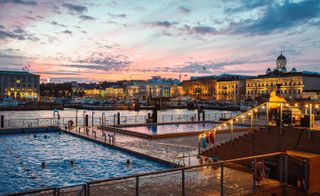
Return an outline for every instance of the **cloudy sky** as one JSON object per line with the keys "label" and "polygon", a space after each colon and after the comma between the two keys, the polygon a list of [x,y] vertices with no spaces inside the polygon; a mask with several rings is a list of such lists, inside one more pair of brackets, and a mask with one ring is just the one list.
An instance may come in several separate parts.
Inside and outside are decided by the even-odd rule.
{"label": "cloudy sky", "polygon": [[119,1],[111,0],[73,1],[51,0],[0,0],[0,70],[21,70],[24,65],[31,65],[30,71],[41,75],[43,81],[49,78],[53,81],[67,81],[74,80],[88,82],[92,81],[130,79],[145,79],[153,75],[168,77],[187,79],[194,75],[213,75],[225,73],[253,75],[264,73],[268,67],[275,68],[275,60],[282,50],[287,59],[289,71],[294,65],[298,70],[320,71],[320,0],[284,0],[280,1],[264,0],[162,0],[158,1],[150,0],[123,0]]}

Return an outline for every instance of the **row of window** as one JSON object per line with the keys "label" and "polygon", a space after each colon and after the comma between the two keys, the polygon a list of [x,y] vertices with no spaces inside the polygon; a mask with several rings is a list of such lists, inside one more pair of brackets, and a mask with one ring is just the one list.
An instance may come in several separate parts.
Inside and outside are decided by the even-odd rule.
{"label": "row of window", "polygon": [[[270,94],[271,92],[271,90],[263,90],[259,91],[261,90],[255,91],[253,90],[249,91],[251,90],[247,91],[247,95],[262,94]],[[293,89],[290,93],[290,90],[280,90],[280,93],[283,94],[300,94],[301,92],[301,90],[299,89]]]}
{"label": "row of window", "polygon": [[236,88],[237,90],[238,86],[238,85],[234,86],[218,86],[218,89],[226,89],[230,88],[231,89]]}
{"label": "row of window", "polygon": [[290,82],[276,83],[278,82],[268,84],[268,83],[263,84],[265,83],[263,83],[259,84],[261,83],[249,84],[246,86],[251,87],[255,87],[259,86],[257,87],[263,86],[261,87],[266,86],[270,86],[268,85],[273,86],[275,86],[279,84],[282,85],[286,86],[291,85],[301,85],[301,84],[300,80],[299,82]]}
{"label": "row of window", "polygon": [[234,91],[218,91],[218,94],[222,94],[226,95],[227,93],[227,95],[234,94],[238,94],[238,90]]}
{"label": "row of window", "polygon": [[[33,84],[19,84],[21,83],[14,85],[16,84],[12,84],[4,83],[3,86],[3,88],[7,88],[10,87],[8,88],[13,87],[19,88],[23,87],[21,88],[30,87],[28,88],[32,87],[36,88],[40,85],[36,84],[31,85]],[[2,87],[0,84],[0,89]]]}

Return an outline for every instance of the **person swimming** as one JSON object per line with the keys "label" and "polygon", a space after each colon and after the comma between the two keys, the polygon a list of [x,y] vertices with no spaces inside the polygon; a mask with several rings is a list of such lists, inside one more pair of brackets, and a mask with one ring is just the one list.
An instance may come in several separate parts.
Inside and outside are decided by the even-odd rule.
{"label": "person swimming", "polygon": [[36,134],[32,137],[36,138],[38,136]]}
{"label": "person swimming", "polygon": [[46,135],[44,135],[44,139],[47,139],[49,137]]}
{"label": "person swimming", "polygon": [[127,159],[126,164],[127,162],[127,166],[130,166],[132,163],[130,159]]}
{"label": "person swimming", "polygon": [[70,160],[70,165],[73,166],[74,166],[74,161],[72,160]]}
{"label": "person swimming", "polygon": [[41,166],[43,169],[47,168],[47,166],[46,162],[42,162],[41,165]]}

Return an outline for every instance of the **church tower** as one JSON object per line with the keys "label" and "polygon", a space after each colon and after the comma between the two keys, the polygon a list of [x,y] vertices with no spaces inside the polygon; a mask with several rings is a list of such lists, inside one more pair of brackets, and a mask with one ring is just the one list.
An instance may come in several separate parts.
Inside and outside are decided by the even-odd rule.
{"label": "church tower", "polygon": [[287,72],[286,67],[287,62],[286,57],[282,55],[282,51],[279,57],[278,55],[278,57],[276,61],[276,70],[283,72]]}

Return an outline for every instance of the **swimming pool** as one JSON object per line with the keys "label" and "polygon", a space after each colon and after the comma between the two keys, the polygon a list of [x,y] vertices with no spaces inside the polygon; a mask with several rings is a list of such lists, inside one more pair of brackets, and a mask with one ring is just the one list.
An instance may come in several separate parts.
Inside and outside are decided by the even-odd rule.
{"label": "swimming pool", "polygon": [[[124,152],[93,142],[64,133],[53,132],[51,133],[36,133],[36,137],[32,134],[22,134],[0,135],[0,194],[25,191],[32,189],[51,187],[59,187],[84,183],[92,180],[109,178],[161,170],[168,169],[170,166]],[[129,158],[132,163],[128,166],[126,162]],[[42,168],[42,162],[45,162],[45,168]],[[72,166],[71,161],[74,162]]]}
{"label": "swimming pool", "polygon": [[[152,125],[132,126],[127,126],[121,127],[121,129],[150,135],[159,135],[175,133],[176,133],[199,132],[207,130],[217,125],[216,123],[206,122],[204,123],[198,123],[178,124],[174,124],[156,125],[152,124]],[[239,125],[235,125],[234,128],[243,128],[243,126]],[[231,128],[227,128],[225,129],[229,129]]]}
{"label": "swimming pool", "polygon": [[192,132],[196,132],[206,130],[211,128],[215,126],[217,124],[213,123],[193,123],[191,124],[176,124],[156,125],[137,126],[129,127],[122,127],[121,129],[132,131],[145,134],[157,135],[162,134],[177,133]]}

